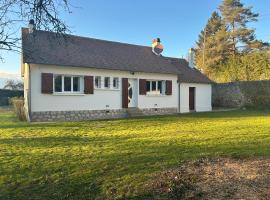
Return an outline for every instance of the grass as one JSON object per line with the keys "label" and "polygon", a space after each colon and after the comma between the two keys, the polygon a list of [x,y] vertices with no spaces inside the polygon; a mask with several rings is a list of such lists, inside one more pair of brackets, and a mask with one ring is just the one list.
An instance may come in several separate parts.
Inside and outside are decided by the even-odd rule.
{"label": "grass", "polygon": [[206,157],[229,156],[239,157],[262,156],[270,157],[270,110],[246,110],[244,111],[236,111],[209,113],[199,113],[180,115],[104,121],[73,122],[67,123],[39,123],[29,124],[25,122],[18,122],[13,114],[9,112],[0,113],[0,199],[107,199],[115,197],[119,199],[139,199],[145,194],[144,187],[154,175],[164,170],[180,166],[182,161]]}

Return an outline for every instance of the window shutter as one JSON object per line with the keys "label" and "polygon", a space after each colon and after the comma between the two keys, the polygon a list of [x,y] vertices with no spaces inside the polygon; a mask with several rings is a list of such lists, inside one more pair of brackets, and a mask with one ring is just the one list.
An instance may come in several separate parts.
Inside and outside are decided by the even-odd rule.
{"label": "window shutter", "polygon": [[93,82],[93,76],[85,76],[84,79],[84,93],[87,94],[92,94],[94,93]]}
{"label": "window shutter", "polygon": [[126,78],[122,78],[122,108],[128,108],[128,79]]}
{"label": "window shutter", "polygon": [[52,94],[53,92],[53,74],[51,73],[42,73],[41,78],[41,92],[44,94]]}
{"label": "window shutter", "polygon": [[146,95],[146,80],[144,79],[140,79],[139,82],[139,94],[142,95]]}
{"label": "window shutter", "polygon": [[172,95],[172,81],[171,80],[167,80],[166,83],[166,95]]}

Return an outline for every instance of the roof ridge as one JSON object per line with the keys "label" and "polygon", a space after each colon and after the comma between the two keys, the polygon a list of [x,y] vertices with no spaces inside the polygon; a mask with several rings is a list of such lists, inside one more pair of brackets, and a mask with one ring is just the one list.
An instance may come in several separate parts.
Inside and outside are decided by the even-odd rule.
{"label": "roof ridge", "polygon": [[[149,46],[136,44],[127,43],[118,41],[107,40],[98,38],[94,38],[90,37],[77,35],[71,34],[62,34],[64,35],[72,37],[80,38],[85,39],[95,40],[103,42],[112,43],[116,43],[124,45],[134,46],[146,48],[151,48],[150,44]],[[36,30],[34,31],[40,32],[52,34],[57,34],[59,33],[51,31],[43,30]],[[24,30],[28,29],[29,28],[23,27],[21,28]]]}

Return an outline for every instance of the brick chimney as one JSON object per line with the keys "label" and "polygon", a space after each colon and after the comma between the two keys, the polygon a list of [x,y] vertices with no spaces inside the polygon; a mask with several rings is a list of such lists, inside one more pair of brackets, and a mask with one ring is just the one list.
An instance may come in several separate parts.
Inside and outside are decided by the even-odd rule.
{"label": "brick chimney", "polygon": [[188,60],[189,66],[190,68],[194,68],[195,66],[195,53],[193,48],[190,48],[188,54]]}
{"label": "brick chimney", "polygon": [[35,24],[33,19],[30,19],[28,26],[29,32],[29,33],[33,33],[35,29]]}
{"label": "brick chimney", "polygon": [[163,45],[159,44],[161,43],[160,38],[157,38],[153,40],[152,43],[152,51],[155,55],[160,56],[163,51]]}

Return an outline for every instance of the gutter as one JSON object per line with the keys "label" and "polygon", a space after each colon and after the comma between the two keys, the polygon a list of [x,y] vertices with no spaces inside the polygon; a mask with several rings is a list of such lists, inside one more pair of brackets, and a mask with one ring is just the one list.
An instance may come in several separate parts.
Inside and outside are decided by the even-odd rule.
{"label": "gutter", "polygon": [[29,94],[28,105],[28,109],[29,115],[28,113],[29,117],[29,121],[31,121],[31,69],[30,64],[28,64],[29,68]]}
{"label": "gutter", "polygon": [[[31,71],[30,64],[24,63],[28,66],[26,66],[28,69],[28,89],[26,90],[27,96],[27,116],[26,116],[28,121],[30,122],[31,120]],[[24,77],[25,79],[25,76]]]}
{"label": "gutter", "polygon": [[181,97],[180,94],[181,90],[180,92],[180,79],[178,75],[178,81],[177,79],[178,85],[178,111],[180,114],[180,107],[181,103],[180,98]]}

